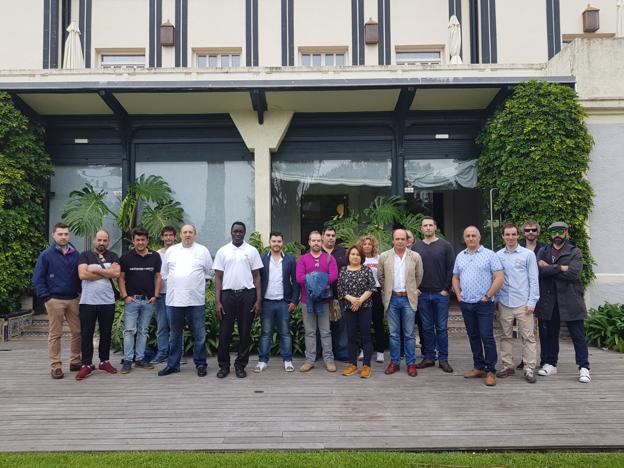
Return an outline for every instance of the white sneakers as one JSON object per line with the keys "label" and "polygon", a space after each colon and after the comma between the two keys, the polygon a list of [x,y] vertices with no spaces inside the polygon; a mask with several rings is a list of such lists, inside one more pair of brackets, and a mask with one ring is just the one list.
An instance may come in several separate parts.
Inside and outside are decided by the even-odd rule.
{"label": "white sneakers", "polygon": [[291,361],[284,361],[284,368],[285,372],[292,372],[295,370],[293,365]]}
{"label": "white sneakers", "polygon": [[259,373],[263,371],[263,370],[267,368],[267,363],[263,362],[258,362],[254,369],[255,374],[256,373]]}
{"label": "white sneakers", "polygon": [[360,350],[359,356],[358,357],[358,361],[363,361],[364,356],[363,351],[364,350]]}
{"label": "white sneakers", "polygon": [[538,375],[542,376],[546,376],[555,375],[557,372],[557,367],[553,366],[549,364],[545,364],[543,367],[538,370]]}
{"label": "white sneakers", "polygon": [[588,383],[591,381],[589,369],[582,367],[579,372],[579,382],[584,383]]}
{"label": "white sneakers", "polygon": [[376,362],[381,363],[385,362],[384,361],[384,353],[382,352],[377,352]]}

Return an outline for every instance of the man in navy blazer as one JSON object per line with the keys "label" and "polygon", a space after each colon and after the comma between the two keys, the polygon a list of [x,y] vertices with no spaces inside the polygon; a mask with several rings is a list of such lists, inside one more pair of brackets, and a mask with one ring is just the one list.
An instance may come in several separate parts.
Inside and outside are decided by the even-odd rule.
{"label": "man in navy blazer", "polygon": [[299,302],[300,287],[295,278],[296,262],[294,257],[283,251],[283,234],[279,232],[271,232],[269,238],[270,252],[260,255],[264,267],[260,270],[261,278],[261,292],[263,301],[261,318],[262,324],[262,329],[259,347],[259,361],[253,372],[261,372],[267,367],[270,351],[274,326],[276,323],[280,337],[280,348],[285,372],[295,371],[292,362],[292,338],[290,330],[290,315]]}

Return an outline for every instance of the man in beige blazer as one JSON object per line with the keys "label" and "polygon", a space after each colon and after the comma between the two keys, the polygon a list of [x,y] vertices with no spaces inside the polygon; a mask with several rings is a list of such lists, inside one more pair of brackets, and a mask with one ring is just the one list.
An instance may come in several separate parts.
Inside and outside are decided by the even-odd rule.
{"label": "man in beige blazer", "polygon": [[415,314],[418,302],[418,288],[423,278],[423,266],[421,257],[417,252],[407,249],[407,232],[403,229],[395,229],[393,233],[393,248],[382,253],[379,259],[378,278],[383,290],[382,300],[387,314],[390,333],[390,353],[391,361],[385,371],[388,376],[400,370],[400,338],[401,326],[403,331],[405,353],[407,365],[407,373],[412,377],[417,375],[414,333]]}

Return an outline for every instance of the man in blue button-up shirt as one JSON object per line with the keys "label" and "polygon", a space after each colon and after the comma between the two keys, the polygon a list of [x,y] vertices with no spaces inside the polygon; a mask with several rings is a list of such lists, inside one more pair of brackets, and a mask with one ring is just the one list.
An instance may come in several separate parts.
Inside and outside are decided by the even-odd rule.
{"label": "man in blue button-up shirt", "polygon": [[467,247],[457,255],[453,271],[452,286],[460,305],[470,343],[473,356],[474,368],[464,374],[464,378],[480,378],[485,377],[485,384],[492,387],[496,384],[495,368],[497,359],[496,345],[493,332],[493,324],[495,312],[493,298],[504,282],[504,278],[500,261],[494,252],[480,245],[481,236],[479,230],[474,226],[468,226],[464,231],[464,241]]}
{"label": "man in blue button-up shirt", "polygon": [[506,247],[496,252],[503,266],[505,280],[496,298],[497,302],[498,318],[502,328],[502,335],[500,341],[501,356],[503,367],[496,375],[501,378],[515,374],[512,351],[513,345],[512,341],[513,323],[515,318],[521,336],[523,340],[523,358],[525,379],[530,383],[535,383],[536,379],[534,373],[536,362],[536,341],[534,333],[534,325],[533,312],[539,297],[538,269],[535,254],[530,250],[518,245],[518,227],[513,224],[506,224],[503,229],[503,237]]}

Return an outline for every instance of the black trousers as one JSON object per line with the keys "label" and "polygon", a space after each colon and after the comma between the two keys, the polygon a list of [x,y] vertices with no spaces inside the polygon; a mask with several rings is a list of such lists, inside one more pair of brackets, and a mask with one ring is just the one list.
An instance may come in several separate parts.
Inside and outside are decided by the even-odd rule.
{"label": "black trousers", "polygon": [[347,308],[343,311],[343,316],[345,320],[348,338],[349,363],[357,366],[358,351],[359,350],[358,339],[358,334],[360,335],[362,344],[363,354],[363,364],[370,366],[371,362],[371,356],[373,347],[371,337],[371,307],[363,307],[355,312]]}
{"label": "black trousers", "polygon": [[386,338],[384,324],[384,309],[380,291],[378,289],[371,297],[373,303],[372,308],[372,320],[374,335],[374,348],[376,352],[383,353],[386,348]]}
{"label": "black trousers", "polygon": [[92,365],[93,353],[94,353],[93,340],[95,330],[96,320],[99,325],[99,332],[100,336],[98,349],[100,362],[108,361],[110,357],[111,338],[115,312],[115,304],[110,304],[94,305],[80,304],[79,309],[79,314],[81,326],[81,343],[82,365]]}
{"label": "black trousers", "polygon": [[225,314],[220,323],[218,353],[218,363],[219,367],[230,367],[230,345],[235,321],[237,325],[240,339],[238,349],[238,354],[234,364],[236,368],[245,368],[249,360],[249,353],[251,341],[251,331],[253,320],[255,316],[251,310],[256,300],[256,289],[246,289],[239,292],[234,292],[230,290],[223,290],[221,293],[221,301]]}

